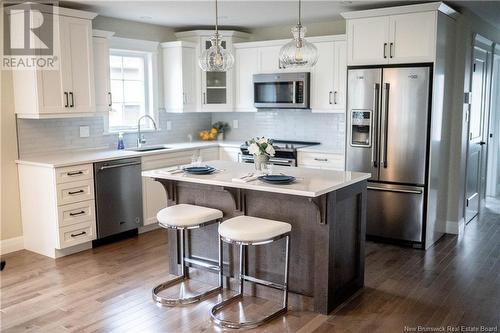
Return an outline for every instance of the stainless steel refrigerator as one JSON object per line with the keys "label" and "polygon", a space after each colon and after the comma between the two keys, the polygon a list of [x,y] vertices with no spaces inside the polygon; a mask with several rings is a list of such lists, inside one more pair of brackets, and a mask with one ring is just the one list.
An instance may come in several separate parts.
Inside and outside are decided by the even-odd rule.
{"label": "stainless steel refrigerator", "polygon": [[425,65],[413,67],[357,68],[348,70],[348,99],[346,157],[346,170],[372,173],[368,186],[367,235],[385,239],[396,240],[411,243],[419,247],[424,241],[426,198],[427,184],[431,83],[431,66]]}

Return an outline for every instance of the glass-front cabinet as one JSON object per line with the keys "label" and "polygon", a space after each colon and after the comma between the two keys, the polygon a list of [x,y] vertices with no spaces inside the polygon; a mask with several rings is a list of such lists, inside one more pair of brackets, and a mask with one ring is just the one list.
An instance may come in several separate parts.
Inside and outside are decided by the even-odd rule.
{"label": "glass-front cabinet", "polygon": [[[198,110],[202,112],[222,112],[233,111],[234,107],[233,88],[233,82],[234,70],[232,69],[227,72],[206,72],[202,71],[197,62],[199,56],[203,50],[210,48],[211,44],[210,39],[213,35],[214,31],[210,30],[198,30],[175,33],[178,39],[196,43],[200,46],[197,51],[197,57],[195,66],[197,75],[197,89],[199,92],[199,101]],[[237,31],[223,30],[218,31],[222,37],[222,46],[226,49],[230,49],[234,57],[233,43],[242,42],[248,40],[249,34]]]}

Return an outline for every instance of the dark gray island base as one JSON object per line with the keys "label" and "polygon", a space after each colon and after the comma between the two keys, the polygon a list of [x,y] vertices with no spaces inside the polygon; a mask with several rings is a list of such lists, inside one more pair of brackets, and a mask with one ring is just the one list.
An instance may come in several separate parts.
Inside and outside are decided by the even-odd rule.
{"label": "dark gray island base", "polygon": [[[289,287],[292,303],[299,303],[300,307],[326,315],[364,286],[364,258],[366,214],[366,179],[316,197],[310,197],[222,186],[202,184],[154,177],[155,180],[162,183],[167,193],[169,205],[184,203],[216,208],[224,212],[224,219],[242,215],[247,215],[287,222],[292,225],[291,240]],[[278,282],[282,280],[284,244],[280,241],[263,246],[251,247],[246,251],[249,274],[264,279]],[[186,245],[186,254],[215,263],[217,256],[217,224],[207,227],[190,231]],[[238,267],[237,249],[224,243],[224,275],[234,277],[235,272],[234,267]],[[169,229],[168,238],[170,257],[170,271],[179,274],[179,263],[177,242],[178,232]],[[261,294],[259,288],[253,288],[258,296],[266,298],[275,297],[271,294]]]}

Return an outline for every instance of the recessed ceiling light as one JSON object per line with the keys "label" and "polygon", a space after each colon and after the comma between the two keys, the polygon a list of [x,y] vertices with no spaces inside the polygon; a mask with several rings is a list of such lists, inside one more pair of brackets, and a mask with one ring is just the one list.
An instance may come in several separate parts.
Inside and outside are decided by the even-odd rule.
{"label": "recessed ceiling light", "polygon": [[150,20],[154,17],[150,16],[141,16],[138,18],[145,20]]}

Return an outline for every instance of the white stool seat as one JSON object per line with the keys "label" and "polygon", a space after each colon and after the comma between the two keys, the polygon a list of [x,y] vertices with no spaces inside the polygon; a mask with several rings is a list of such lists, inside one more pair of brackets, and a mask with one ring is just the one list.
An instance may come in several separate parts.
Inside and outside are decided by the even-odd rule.
{"label": "white stool seat", "polygon": [[187,228],[196,226],[203,223],[223,218],[223,212],[216,209],[186,204],[179,204],[173,206],[167,207],[161,210],[157,213],[157,219],[162,226],[169,227],[169,226],[174,227]]}
{"label": "white stool seat", "polygon": [[283,222],[248,216],[239,216],[227,220],[219,225],[218,233],[223,237],[234,241],[249,242],[256,242],[268,240],[287,233],[291,231],[291,225],[287,223]]}

